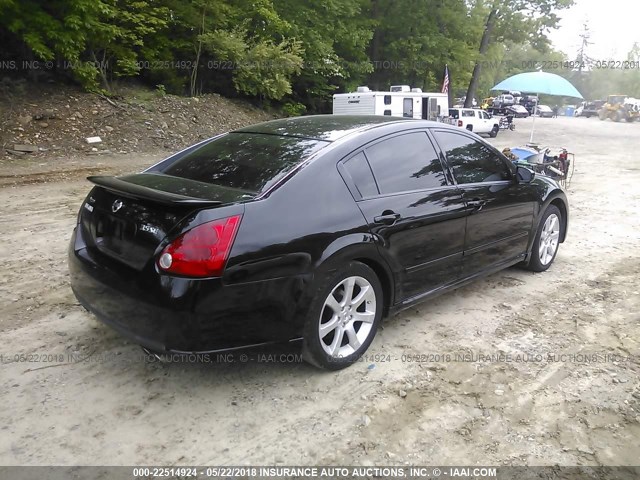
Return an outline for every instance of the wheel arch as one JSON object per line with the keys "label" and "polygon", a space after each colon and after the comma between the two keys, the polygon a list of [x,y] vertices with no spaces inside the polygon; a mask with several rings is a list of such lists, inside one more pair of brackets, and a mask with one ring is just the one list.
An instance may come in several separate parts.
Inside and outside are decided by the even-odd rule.
{"label": "wheel arch", "polygon": [[372,269],[380,281],[383,291],[383,317],[387,317],[395,298],[395,283],[392,271],[385,259],[380,256],[375,241],[375,237],[370,234],[365,234],[364,243],[362,234],[353,234],[341,238],[327,247],[316,267],[317,270],[322,270],[329,272],[335,270],[346,262],[355,261],[362,263]]}
{"label": "wheel arch", "polygon": [[564,242],[567,234],[569,223],[568,215],[569,211],[568,201],[563,191],[557,189],[549,192],[544,199],[533,221],[531,233],[527,250],[527,256],[524,262],[525,264],[530,261],[532,249],[536,234],[540,226],[540,223],[543,216],[548,207],[552,205],[558,208],[560,211],[562,219],[562,235],[559,240],[560,244]]}
{"label": "wheel arch", "polygon": [[567,234],[568,224],[568,207],[565,201],[560,197],[556,197],[548,203],[555,206],[559,209],[561,213],[562,227],[562,234],[559,240],[560,244],[564,242]]}
{"label": "wheel arch", "polygon": [[373,270],[380,281],[383,291],[383,318],[387,317],[389,313],[391,304],[393,303],[393,292],[394,292],[392,276],[389,270],[383,266],[383,261],[379,259],[375,259],[368,257],[360,257],[352,259],[364,264]]}

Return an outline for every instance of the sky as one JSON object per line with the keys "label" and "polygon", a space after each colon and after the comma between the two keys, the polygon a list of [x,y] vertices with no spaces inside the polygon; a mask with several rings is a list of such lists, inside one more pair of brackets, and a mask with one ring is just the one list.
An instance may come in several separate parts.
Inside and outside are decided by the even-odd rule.
{"label": "sky", "polygon": [[581,43],[580,34],[586,21],[589,26],[592,44],[587,49],[587,55],[594,60],[625,60],[635,41],[640,43],[640,0],[575,0],[574,7],[557,12],[561,18],[559,30],[551,31],[549,36],[557,50],[565,52],[571,59],[575,58]]}

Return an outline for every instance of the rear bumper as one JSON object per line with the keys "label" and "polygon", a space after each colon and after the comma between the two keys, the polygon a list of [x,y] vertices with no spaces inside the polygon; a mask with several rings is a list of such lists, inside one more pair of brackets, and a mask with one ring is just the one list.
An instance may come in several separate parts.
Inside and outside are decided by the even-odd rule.
{"label": "rear bumper", "polygon": [[241,284],[227,285],[219,278],[195,280],[161,275],[152,264],[141,271],[134,270],[87,248],[77,229],[73,233],[68,253],[71,287],[78,301],[101,321],[136,343],[158,352],[209,352],[273,342],[285,341],[300,337],[305,314],[298,305],[308,278],[294,276]]}

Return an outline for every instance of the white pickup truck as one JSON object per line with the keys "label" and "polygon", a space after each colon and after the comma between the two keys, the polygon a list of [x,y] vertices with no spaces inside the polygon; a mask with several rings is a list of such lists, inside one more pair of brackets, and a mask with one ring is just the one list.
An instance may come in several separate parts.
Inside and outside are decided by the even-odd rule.
{"label": "white pickup truck", "polygon": [[483,110],[479,109],[465,108],[449,108],[449,123],[468,130],[478,134],[487,134],[492,138],[496,137],[499,131],[499,121]]}

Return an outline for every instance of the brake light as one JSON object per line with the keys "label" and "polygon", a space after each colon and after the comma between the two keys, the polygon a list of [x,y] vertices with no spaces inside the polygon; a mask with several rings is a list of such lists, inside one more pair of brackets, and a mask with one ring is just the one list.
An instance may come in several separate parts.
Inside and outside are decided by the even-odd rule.
{"label": "brake light", "polygon": [[458,120],[458,127],[463,127],[463,122],[462,120]]}
{"label": "brake light", "polygon": [[206,277],[221,276],[236,235],[242,216],[237,215],[202,224],[186,232],[177,238],[163,250],[158,260],[158,266],[160,270],[169,273],[191,277]]}

